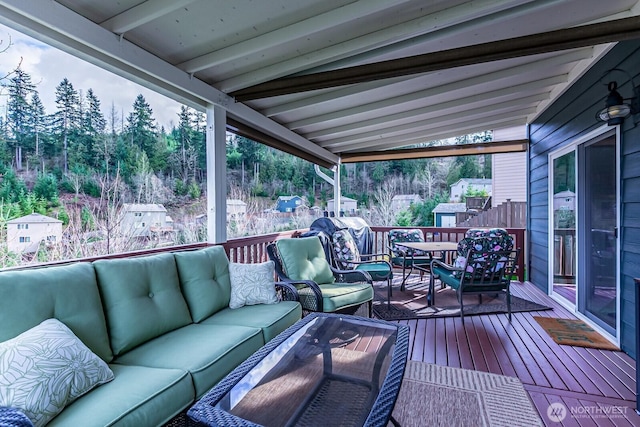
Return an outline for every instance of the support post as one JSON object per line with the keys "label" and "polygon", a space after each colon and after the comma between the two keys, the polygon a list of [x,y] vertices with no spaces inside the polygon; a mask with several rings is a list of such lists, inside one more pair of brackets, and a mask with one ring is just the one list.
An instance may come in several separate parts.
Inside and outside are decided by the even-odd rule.
{"label": "support post", "polygon": [[340,175],[341,163],[340,162],[335,166],[334,173],[334,179],[333,177],[334,185],[334,214],[336,218],[340,218],[341,196],[341,184]]}
{"label": "support post", "polygon": [[226,111],[223,107],[211,104],[207,108],[206,156],[207,164],[207,224],[208,242],[213,243],[222,243],[227,241],[226,228]]}

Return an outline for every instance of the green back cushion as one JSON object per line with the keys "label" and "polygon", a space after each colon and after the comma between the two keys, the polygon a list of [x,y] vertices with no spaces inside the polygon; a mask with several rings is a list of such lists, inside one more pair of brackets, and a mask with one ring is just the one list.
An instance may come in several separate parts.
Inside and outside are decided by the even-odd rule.
{"label": "green back cushion", "polygon": [[18,271],[0,271],[0,342],[10,339],[50,318],[55,318],[63,323],[93,352],[106,362],[110,362],[113,358],[106,326],[106,322],[93,266],[89,263],[77,263],[68,265]]}
{"label": "green back cushion", "polygon": [[180,289],[177,270],[173,254],[167,253],[157,255],[135,258],[100,260],[94,262],[98,283],[103,300],[111,341],[111,345],[114,355],[119,355],[155,337],[191,323],[191,319],[188,308]]}
{"label": "green back cushion", "polygon": [[183,294],[186,300],[194,322],[199,322],[224,308],[228,307],[231,293],[229,270],[229,260],[222,246],[216,246],[204,249],[188,252],[178,252],[174,254]]}
{"label": "green back cushion", "polygon": [[317,236],[310,236],[312,237],[283,239],[276,241],[276,246],[280,255],[285,273],[290,279],[297,280],[311,280],[321,284],[333,283],[335,279],[327,261],[325,255],[321,242]]}

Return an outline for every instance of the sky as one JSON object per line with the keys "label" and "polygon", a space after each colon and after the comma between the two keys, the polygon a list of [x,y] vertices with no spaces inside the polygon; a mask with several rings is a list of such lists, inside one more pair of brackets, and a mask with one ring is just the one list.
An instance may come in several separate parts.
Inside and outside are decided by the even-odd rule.
{"label": "sky", "polygon": [[[87,90],[91,88],[100,101],[102,111],[108,123],[112,102],[120,118],[124,115],[125,121],[138,94],[142,94],[151,108],[159,128],[163,125],[168,132],[178,121],[179,103],[164,96],[43,43],[3,25],[0,25],[0,75],[4,76],[19,65],[31,78],[45,107],[46,114],[51,114],[56,110],[55,101],[55,89],[66,76],[77,91],[86,96]],[[4,89],[0,94],[0,115],[5,116],[7,98],[7,93]]]}

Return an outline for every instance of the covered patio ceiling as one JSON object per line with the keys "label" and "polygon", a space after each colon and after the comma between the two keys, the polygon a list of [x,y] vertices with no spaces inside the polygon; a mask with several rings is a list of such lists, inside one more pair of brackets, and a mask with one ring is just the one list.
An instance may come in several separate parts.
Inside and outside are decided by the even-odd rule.
{"label": "covered patio ceiling", "polygon": [[[440,155],[434,148],[424,149],[430,142],[475,132],[525,126],[612,47],[616,41],[640,37],[639,0],[496,0],[474,1],[448,0],[262,0],[118,0],[0,0],[0,22],[201,110],[212,104],[226,108],[229,129],[325,166],[338,163]],[[526,150],[525,140],[480,145],[461,154]],[[603,101],[607,93],[603,84]]]}

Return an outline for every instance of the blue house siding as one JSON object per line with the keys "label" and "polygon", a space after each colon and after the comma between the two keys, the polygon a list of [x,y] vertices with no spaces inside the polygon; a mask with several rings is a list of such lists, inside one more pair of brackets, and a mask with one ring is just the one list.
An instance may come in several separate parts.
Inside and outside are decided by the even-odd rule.
{"label": "blue house siding", "polygon": [[[549,153],[565,146],[572,141],[603,125],[595,119],[596,112],[602,108],[608,92],[605,84],[599,80],[608,69],[619,68],[633,74],[640,70],[640,41],[618,43],[613,49],[570,88],[529,126],[530,147],[529,154],[529,220],[529,278],[537,286],[546,291],[548,283],[548,256],[549,234],[548,202],[549,172],[548,157]],[[621,173],[620,189],[621,199],[621,220],[619,234],[621,251],[620,255],[621,277],[621,349],[635,358],[636,329],[635,322],[634,277],[640,277],[640,126],[635,126],[634,117],[628,117],[623,124],[619,164]],[[620,93],[627,98],[632,91],[630,82],[618,81]],[[640,76],[636,74],[632,78],[640,83]],[[619,72],[615,78],[621,79]]]}
{"label": "blue house siding", "polygon": [[295,212],[297,208],[303,205],[302,198],[298,196],[294,196],[290,198],[278,198],[276,205],[276,210],[280,212]]}

